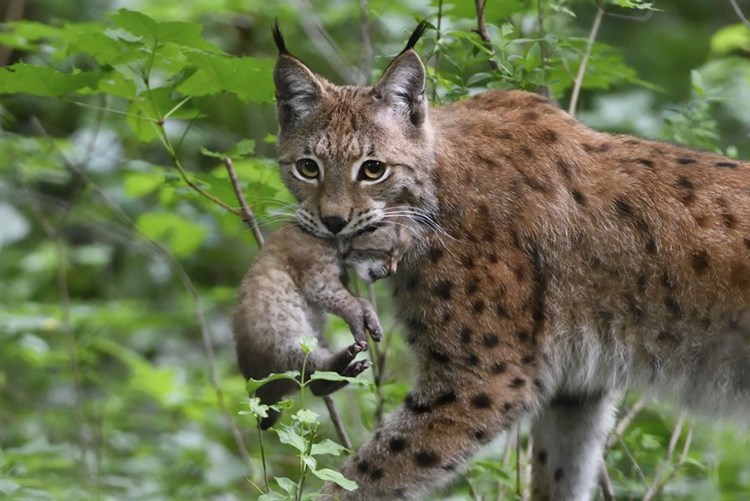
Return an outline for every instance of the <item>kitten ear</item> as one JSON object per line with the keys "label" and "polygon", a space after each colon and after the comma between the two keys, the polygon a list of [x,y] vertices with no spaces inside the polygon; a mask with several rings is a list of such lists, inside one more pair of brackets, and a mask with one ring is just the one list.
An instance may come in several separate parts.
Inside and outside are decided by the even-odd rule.
{"label": "kitten ear", "polygon": [[415,30],[411,36],[405,49],[393,59],[378,82],[374,87],[375,94],[381,99],[395,112],[408,118],[415,127],[420,127],[423,123],[427,113],[427,101],[425,95],[425,67],[413,47],[427,28],[427,23],[423,21]]}
{"label": "kitten ear", "polygon": [[303,63],[288,52],[283,37],[276,23],[273,31],[274,39],[279,51],[279,56],[274,68],[273,77],[276,89],[277,117],[281,130],[294,126],[301,119],[308,115],[319,103],[324,92],[323,81],[317,76]]}

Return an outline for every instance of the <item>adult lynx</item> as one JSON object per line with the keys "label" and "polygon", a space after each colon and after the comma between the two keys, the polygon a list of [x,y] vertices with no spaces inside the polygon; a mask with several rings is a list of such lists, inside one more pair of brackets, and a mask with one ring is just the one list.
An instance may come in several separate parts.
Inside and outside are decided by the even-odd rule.
{"label": "adult lynx", "polygon": [[363,499],[417,498],[449,479],[481,445],[525,415],[534,417],[533,499],[587,499],[590,493],[613,416],[612,398],[626,386],[663,392],[690,409],[747,416],[750,406],[750,164],[668,144],[592,131],[538,95],[518,91],[488,92],[445,107],[427,109],[424,68],[413,47],[423,30],[421,26],[374,87],[337,86],[325,81],[288,53],[277,30],[276,39],[280,52],[274,74],[278,102],[280,166],[285,182],[300,202],[299,223],[318,237],[351,236],[373,224],[387,224],[395,217],[405,217],[418,236],[394,276],[393,293],[420,371],[415,386],[403,404],[342,468],[360,487],[352,494],[327,485],[324,492],[344,498]]}

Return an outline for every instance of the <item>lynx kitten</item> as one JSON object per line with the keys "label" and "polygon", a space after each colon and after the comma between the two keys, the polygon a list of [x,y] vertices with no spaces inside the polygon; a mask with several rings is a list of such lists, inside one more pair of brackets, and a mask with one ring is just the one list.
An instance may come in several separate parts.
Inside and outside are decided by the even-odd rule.
{"label": "lynx kitten", "polygon": [[[333,371],[346,376],[356,376],[370,366],[368,360],[353,361],[357,354],[367,349],[366,331],[378,342],[382,337],[382,330],[372,306],[364,299],[353,296],[345,287],[346,275],[334,243],[312,237],[294,225],[288,225],[275,232],[269,239],[245,277],[240,288],[233,324],[238,362],[244,378],[260,379],[272,373],[302,369],[304,357],[300,342],[303,336],[321,337],[327,312],[335,313],[348,323],[356,342],[334,354],[322,343],[308,355],[305,366],[307,376],[315,371]],[[408,241],[408,234],[396,226],[386,226],[339,243],[341,257],[368,282],[387,276],[395,270],[399,257]],[[255,392],[264,404],[274,403],[298,388],[294,381],[276,380],[263,386]],[[312,392],[319,396],[326,395],[344,386],[346,382],[314,381],[310,386]],[[265,430],[277,420],[278,413],[273,411],[260,424]]]}

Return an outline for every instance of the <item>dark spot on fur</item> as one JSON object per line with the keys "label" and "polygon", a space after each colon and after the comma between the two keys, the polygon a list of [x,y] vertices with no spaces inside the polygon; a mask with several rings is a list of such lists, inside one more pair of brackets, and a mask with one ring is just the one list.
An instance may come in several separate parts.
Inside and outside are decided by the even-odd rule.
{"label": "dark spot on fur", "polygon": [[563,477],[564,476],[564,472],[562,468],[557,468],[554,473],[554,480],[556,481],[560,481]]}
{"label": "dark spot on fur", "polygon": [[637,278],[637,287],[640,292],[644,292],[646,288],[647,284],[646,276],[642,274],[639,274]]}
{"label": "dark spot on fur", "polygon": [[498,317],[503,318],[509,318],[509,315],[507,310],[504,304],[503,304],[499,302],[496,305],[496,313]]}
{"label": "dark spot on fur", "polygon": [[482,218],[486,218],[489,217],[490,212],[489,208],[487,204],[482,203],[477,206],[477,209],[479,213],[479,214]]}
{"label": "dark spot on fur", "polygon": [[522,364],[526,365],[530,365],[534,363],[535,363],[536,357],[533,355],[525,355],[521,360]]}
{"label": "dark spot on fur", "polygon": [[541,131],[541,139],[544,143],[548,144],[552,144],[558,141],[558,136],[557,132],[551,129],[546,128]]}
{"label": "dark spot on fur", "polygon": [[632,214],[632,209],[628,203],[620,198],[615,198],[615,206],[617,211],[620,215],[628,217],[632,217],[633,213]]}
{"label": "dark spot on fur", "polygon": [[484,312],[485,308],[485,302],[482,300],[478,300],[473,303],[472,308],[475,315],[480,315]]}
{"label": "dark spot on fur", "polygon": [[431,407],[427,404],[422,402],[417,402],[417,401],[413,394],[409,393],[406,397],[404,401],[406,408],[413,412],[417,414],[422,414],[427,413],[432,411]]}
{"label": "dark spot on fur", "polygon": [[657,250],[656,245],[656,244],[653,238],[649,238],[646,243],[645,248],[646,252],[650,254],[655,254]]}
{"label": "dark spot on fur", "polygon": [[373,480],[378,480],[382,478],[383,476],[383,471],[381,468],[377,468],[371,472],[370,477]]}
{"label": "dark spot on fur", "polygon": [[474,260],[472,256],[466,256],[462,257],[461,262],[464,268],[469,269],[473,269],[475,266]]}
{"label": "dark spot on fur", "polygon": [[412,273],[407,277],[406,282],[406,288],[410,290],[415,290],[419,285],[420,280],[419,279],[419,275],[416,273]]}
{"label": "dark spot on fur", "polygon": [[460,333],[460,339],[462,343],[467,344],[471,341],[472,329],[466,326],[462,326]]}
{"label": "dark spot on fur", "polygon": [[529,121],[534,121],[538,120],[539,116],[538,112],[532,111],[526,111],[523,115],[523,119]]}
{"label": "dark spot on fur", "polygon": [[505,372],[507,367],[505,363],[501,361],[495,361],[491,367],[491,369],[492,373],[496,374],[500,374]]}
{"label": "dark spot on fur", "polygon": [[483,441],[487,436],[486,430],[481,428],[479,429],[475,429],[472,433],[473,437],[477,440],[479,441]]}
{"label": "dark spot on fur", "polygon": [[438,247],[431,247],[428,252],[430,261],[433,263],[437,263],[443,256],[444,255],[444,251],[442,248]]}
{"label": "dark spot on fur", "polygon": [[434,349],[430,349],[430,355],[432,359],[439,363],[444,364],[449,362],[450,361],[450,357],[444,353],[441,352]]}
{"label": "dark spot on fur", "polygon": [[444,300],[450,300],[451,296],[451,292],[453,287],[453,283],[449,280],[443,280],[438,283],[434,289],[435,295]]}
{"label": "dark spot on fur", "polygon": [[447,405],[453,403],[457,400],[457,394],[453,391],[447,391],[442,393],[437,396],[434,403],[439,406],[443,405]]}
{"label": "dark spot on fur", "polygon": [[543,465],[546,463],[547,457],[547,452],[544,450],[540,450],[537,454],[537,459],[539,463]]}
{"label": "dark spot on fur", "polygon": [[709,266],[709,258],[708,254],[705,250],[701,250],[691,255],[691,266],[695,272],[700,274],[705,272]]}
{"label": "dark spot on fur", "polygon": [[733,214],[729,213],[723,213],[722,218],[724,226],[728,229],[732,229],[736,227],[737,222],[736,218]]}
{"label": "dark spot on fur", "polygon": [[518,340],[523,343],[524,343],[528,342],[531,338],[531,337],[528,332],[524,331],[520,331],[516,333]]}
{"label": "dark spot on fur", "polygon": [[580,191],[576,190],[572,190],[571,193],[575,201],[578,205],[585,206],[587,202],[585,197]]}
{"label": "dark spot on fur", "polygon": [[685,176],[680,176],[678,179],[678,185],[682,188],[689,190],[695,189],[694,188],[694,184]]}
{"label": "dark spot on fur", "polygon": [[470,401],[472,406],[481,409],[486,409],[491,407],[491,398],[485,393],[481,393],[472,397]]}
{"label": "dark spot on fur", "polygon": [[525,385],[526,381],[524,378],[517,377],[512,380],[509,385],[512,388],[519,388]]}
{"label": "dark spot on fur", "polygon": [[667,272],[663,272],[661,280],[661,283],[663,287],[670,290],[674,289],[676,285],[674,281],[669,275]]}
{"label": "dark spot on fur", "polygon": [[624,144],[633,145],[637,145],[641,143],[641,141],[637,139],[631,138],[633,139],[627,139],[623,141]]}
{"label": "dark spot on fur", "polygon": [[684,165],[692,164],[697,163],[697,160],[696,160],[692,158],[678,158],[677,161],[679,164]]}
{"label": "dark spot on fur", "polygon": [[721,162],[717,162],[714,164],[716,167],[725,168],[734,168],[738,167],[738,164],[734,162],[730,162],[720,161]]}
{"label": "dark spot on fur", "polygon": [[745,246],[749,251],[750,249],[750,237],[744,237],[743,242]]}
{"label": "dark spot on fur", "polygon": [[502,405],[502,410],[507,413],[508,412],[513,409],[513,404],[510,402],[504,402]]}
{"label": "dark spot on fur", "polygon": [[363,460],[357,463],[357,470],[361,473],[366,474],[369,470],[369,463]]}
{"label": "dark spot on fur", "polygon": [[522,155],[526,157],[527,158],[531,159],[535,157],[535,153],[534,152],[530,147],[526,146],[522,146],[521,151]]}
{"label": "dark spot on fur", "polygon": [[479,358],[477,355],[473,353],[469,353],[467,360],[468,363],[473,366],[478,366],[479,362],[480,362]]}
{"label": "dark spot on fur", "polygon": [[561,158],[557,158],[556,163],[557,167],[563,177],[569,180],[572,178],[571,169],[572,171],[570,164],[565,160]]}
{"label": "dark spot on fur", "polygon": [[679,344],[682,338],[683,337],[672,331],[662,330],[657,335],[657,341],[661,343],[666,343],[670,344],[675,345]]}
{"label": "dark spot on fur", "polygon": [[494,253],[490,253],[488,257],[489,261],[494,264],[498,262],[499,260],[498,256]]}
{"label": "dark spot on fur", "polygon": [[679,304],[674,297],[670,296],[666,296],[664,300],[664,304],[668,311],[674,318],[678,318],[682,317],[682,310]]}
{"label": "dark spot on fur", "polygon": [[497,335],[491,334],[485,334],[483,337],[483,343],[485,347],[490,348],[496,347],[499,343],[499,339]]}
{"label": "dark spot on fur", "polygon": [[646,159],[638,159],[637,162],[649,168],[653,168],[654,166],[654,164],[652,160]]}
{"label": "dark spot on fur", "polygon": [[475,278],[474,278],[469,281],[465,288],[465,291],[467,295],[472,295],[479,291],[479,280]]}
{"label": "dark spot on fur", "polygon": [[435,452],[431,451],[423,450],[417,451],[414,456],[414,459],[418,466],[425,468],[432,467],[438,464],[439,460],[439,456]]}
{"label": "dark spot on fur", "polygon": [[407,444],[407,439],[400,437],[394,437],[389,440],[389,448],[391,452],[397,453],[402,451],[406,448]]}

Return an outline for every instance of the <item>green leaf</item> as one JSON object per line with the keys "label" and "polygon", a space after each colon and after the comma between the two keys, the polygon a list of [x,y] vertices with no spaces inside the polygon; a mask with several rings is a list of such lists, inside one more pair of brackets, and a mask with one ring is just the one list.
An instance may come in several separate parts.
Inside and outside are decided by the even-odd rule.
{"label": "green leaf", "polygon": [[318,338],[311,336],[302,336],[300,343],[303,353],[308,354],[316,348],[318,344]]}
{"label": "green leaf", "polygon": [[311,451],[311,455],[320,455],[329,454],[338,456],[347,451],[347,449],[341,445],[329,439],[326,439],[321,442],[313,444]]}
{"label": "green leaf", "polygon": [[196,96],[211,95],[226,92],[234,93],[242,102],[273,102],[274,90],[272,79],[273,61],[247,57],[232,57],[223,55],[194,52],[190,56],[190,63],[196,66],[197,71],[177,87],[184,94]]}
{"label": "green leaf", "polygon": [[292,380],[296,382],[300,375],[300,371],[287,371],[283,373],[274,373],[264,378],[260,379],[255,379],[251,378],[247,380],[246,386],[246,390],[249,394],[253,394],[256,390],[268,382],[281,379],[285,379]]}
{"label": "green leaf", "polygon": [[158,22],[142,13],[125,9],[122,9],[110,17],[114,24],[134,35],[144,38],[146,42],[172,43],[182,46],[214,52],[219,52],[218,48],[202,38],[202,25],[197,23],[179,22]]}
{"label": "green leaf", "polygon": [[175,213],[158,213],[154,212],[141,215],[136,222],[137,228],[148,237],[167,246],[176,257],[184,257],[197,250],[207,235],[207,230],[203,226]]}
{"label": "green leaf", "polygon": [[127,195],[135,198],[144,196],[154,191],[165,183],[164,172],[148,171],[136,171],[134,172],[129,172],[124,175],[124,190]]}
{"label": "green leaf", "polygon": [[287,425],[282,425],[273,429],[277,434],[281,443],[290,445],[296,449],[301,453],[305,453],[307,449],[307,443],[304,437],[299,434],[295,429]]}
{"label": "green leaf", "polygon": [[291,479],[284,477],[274,477],[274,479],[281,488],[292,497],[296,491],[296,485]]}
{"label": "green leaf", "polygon": [[50,67],[29,65],[24,63],[17,63],[7,67],[0,68],[0,94],[24,93],[41,96],[57,97],[86,88],[93,90],[97,88],[98,83],[102,75],[100,71],[64,73]]}
{"label": "green leaf", "polygon": [[740,23],[724,27],[717,31],[711,38],[710,44],[712,52],[720,54],[727,54],[736,51],[750,51],[750,31],[744,24]]}
{"label": "green leaf", "polygon": [[319,415],[316,413],[308,409],[300,409],[294,414],[293,419],[298,422],[305,424],[315,424],[319,423]]}
{"label": "green leaf", "polygon": [[344,376],[335,372],[329,371],[317,371],[310,375],[308,382],[317,380],[334,381],[345,381],[356,385],[363,386],[367,386],[371,384],[369,381],[363,378],[356,377],[352,377]]}
{"label": "green leaf", "polygon": [[273,491],[263,494],[257,498],[257,501],[289,501],[289,497]]}
{"label": "green leaf", "polygon": [[349,492],[358,489],[356,482],[350,480],[345,477],[339,472],[326,468],[321,469],[310,469],[311,473],[322,480],[333,482]]}

